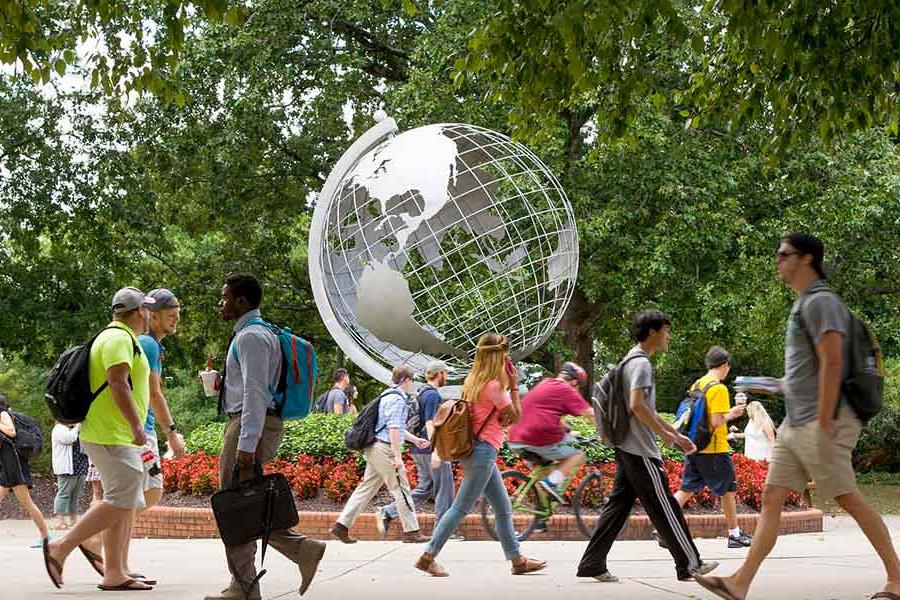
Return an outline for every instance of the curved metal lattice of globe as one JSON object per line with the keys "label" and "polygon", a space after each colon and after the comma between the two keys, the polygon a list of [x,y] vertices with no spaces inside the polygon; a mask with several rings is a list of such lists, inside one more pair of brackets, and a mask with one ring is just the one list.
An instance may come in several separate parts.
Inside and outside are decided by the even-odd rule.
{"label": "curved metal lattice of globe", "polygon": [[396,124],[387,118],[358,140],[336,166],[317,201],[310,236],[309,268],[316,301],[327,327],[349,358],[377,379],[388,381],[392,366],[405,361],[420,373],[432,358],[443,358],[451,368],[451,380],[463,377],[473,357],[478,336],[490,330],[508,335],[514,360],[526,356],[541,345],[557,325],[573,292],[578,264],[578,241],[572,210],[563,190],[549,169],[526,147],[490,130],[467,124],[442,124],[416,128],[395,136]]}

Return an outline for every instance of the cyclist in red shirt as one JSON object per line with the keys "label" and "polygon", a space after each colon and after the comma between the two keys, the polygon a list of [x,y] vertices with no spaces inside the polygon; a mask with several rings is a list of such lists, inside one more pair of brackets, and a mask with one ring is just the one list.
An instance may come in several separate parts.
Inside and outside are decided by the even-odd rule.
{"label": "cyclist in red shirt", "polygon": [[564,419],[567,416],[584,416],[595,422],[593,409],[578,391],[587,381],[587,375],[583,368],[572,362],[565,362],[557,377],[544,379],[523,397],[521,420],[509,429],[509,448],[517,452],[529,451],[548,461],[556,463],[556,468],[541,482],[545,489],[559,501],[564,502],[560,486],[583,463],[584,455],[578,449],[566,444],[570,429]]}

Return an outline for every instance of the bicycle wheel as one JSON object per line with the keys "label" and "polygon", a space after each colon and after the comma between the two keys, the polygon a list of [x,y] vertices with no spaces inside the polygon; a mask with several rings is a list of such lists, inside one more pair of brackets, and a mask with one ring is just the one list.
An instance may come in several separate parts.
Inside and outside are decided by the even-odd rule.
{"label": "bicycle wheel", "polygon": [[571,502],[577,525],[582,534],[590,539],[596,529],[596,521],[592,524],[586,523],[586,518],[598,515],[607,501],[607,489],[608,481],[600,471],[594,471],[586,476],[580,483],[572,497]]}
{"label": "bicycle wheel", "polygon": [[[524,541],[529,537],[537,523],[540,515],[545,515],[546,509],[541,507],[541,500],[533,484],[525,493],[521,492],[531,479],[519,471],[507,471],[502,473],[503,482],[510,497],[514,527],[524,521],[526,525],[521,529],[517,531],[517,536],[520,541]],[[482,523],[485,529],[492,539],[498,540],[495,525],[495,516],[489,501],[484,496],[480,499]]]}

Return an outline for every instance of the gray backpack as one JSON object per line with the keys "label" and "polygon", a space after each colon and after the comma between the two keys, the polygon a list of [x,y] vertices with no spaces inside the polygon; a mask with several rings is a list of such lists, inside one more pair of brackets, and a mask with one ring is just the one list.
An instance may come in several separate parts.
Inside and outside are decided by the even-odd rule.
{"label": "gray backpack", "polygon": [[618,445],[624,441],[630,430],[630,423],[629,394],[624,388],[622,374],[624,366],[633,359],[638,357],[649,358],[645,353],[639,352],[625,358],[614,368],[609,371],[592,389],[592,400],[598,431],[604,443],[611,447]]}
{"label": "gray backpack", "polygon": [[[848,367],[847,374],[841,385],[841,399],[846,398],[857,417],[864,425],[882,410],[884,402],[884,379],[883,356],[878,341],[862,321],[850,310],[846,309],[849,315],[848,340],[848,350],[845,358]],[[809,343],[816,361],[818,362],[816,345],[806,326],[803,311],[806,299],[798,307],[798,322]],[[824,292],[835,293],[827,288],[813,291],[809,295]]]}

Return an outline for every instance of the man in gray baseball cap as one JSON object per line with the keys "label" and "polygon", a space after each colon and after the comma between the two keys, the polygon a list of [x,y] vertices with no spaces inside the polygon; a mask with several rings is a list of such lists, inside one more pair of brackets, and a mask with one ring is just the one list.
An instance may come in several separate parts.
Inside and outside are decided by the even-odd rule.
{"label": "man in gray baseball cap", "polygon": [[119,315],[133,311],[144,305],[151,309],[157,299],[146,295],[140,290],[134,287],[126,287],[118,290],[113,297],[111,305],[111,309],[114,315]]}
{"label": "man in gray baseball cap", "polygon": [[[451,463],[442,460],[430,447],[423,449],[412,447],[411,452],[417,469],[417,487],[410,493],[414,501],[418,503],[430,497],[435,499],[435,524],[452,504],[454,493],[454,483]],[[418,406],[420,429],[411,433],[419,437],[430,438],[434,431],[433,420],[442,400],[439,389],[445,385],[447,380],[448,366],[443,360],[431,360],[425,369],[426,384],[418,390]],[[376,518],[376,524],[381,534],[386,536],[390,522],[400,516],[394,503],[379,509]],[[455,535],[450,539],[462,539]]]}
{"label": "man in gray baseball cap", "polygon": [[[103,486],[103,502],[95,503],[64,537],[52,540],[45,539],[43,553],[46,570],[54,586],[61,587],[63,566],[68,555],[77,547],[104,578],[98,587],[105,591],[152,590],[149,581],[128,572],[128,545],[136,511],[144,507],[144,468],[141,453],[147,438],[145,427],[149,404],[149,383],[150,367],[145,353],[141,351],[137,337],[148,330],[149,308],[156,302],[135,287],[125,287],[116,292],[111,303],[113,319],[103,331],[98,334],[91,345],[89,375],[91,389],[100,391],[92,402],[79,434],[79,442],[99,472]],[[103,531],[104,557],[99,556],[99,547],[90,544],[91,538]]]}

